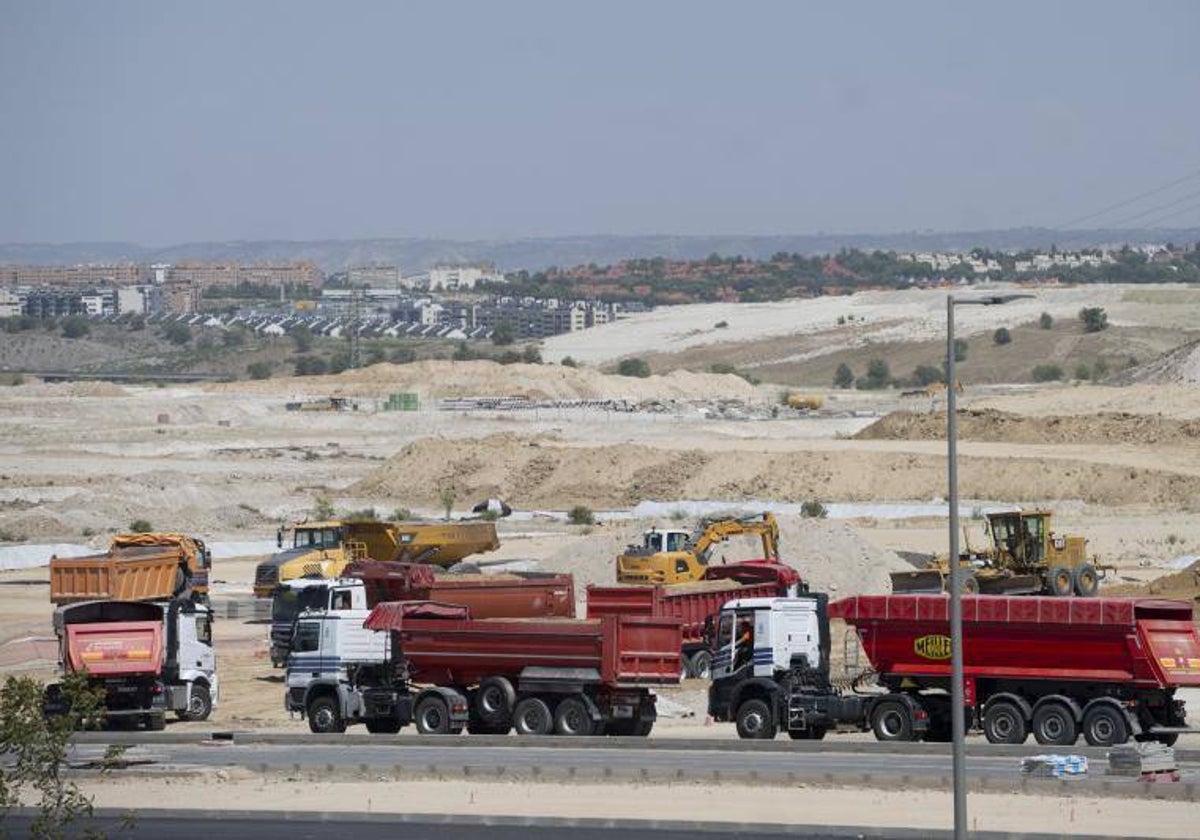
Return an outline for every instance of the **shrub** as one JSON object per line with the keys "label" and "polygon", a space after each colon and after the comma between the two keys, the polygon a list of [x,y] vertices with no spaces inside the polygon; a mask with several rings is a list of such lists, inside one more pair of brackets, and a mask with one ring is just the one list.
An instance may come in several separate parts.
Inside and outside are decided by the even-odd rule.
{"label": "shrub", "polygon": [[1088,380],[1091,376],[1091,370],[1086,363],[1080,362],[1077,366],[1075,372],[1075,379],[1080,380]]}
{"label": "shrub", "polygon": [[192,339],[192,331],[188,325],[178,321],[173,321],[163,326],[161,333],[162,337],[173,344],[181,346],[186,344]]}
{"label": "shrub", "polygon": [[542,364],[542,357],[539,348],[535,345],[527,345],[522,349],[521,360],[527,364]]}
{"label": "shrub", "polygon": [[1051,364],[1037,365],[1032,372],[1032,377],[1035,382],[1044,382],[1061,380],[1063,376],[1063,370],[1057,365]]}
{"label": "shrub", "polygon": [[456,493],[453,487],[445,486],[439,489],[439,498],[444,509],[446,522],[451,519],[453,505],[456,499]]}
{"label": "shrub", "polygon": [[721,329],[728,328],[728,322],[724,320],[717,322],[714,326],[715,329]]}
{"label": "shrub", "polygon": [[512,326],[507,323],[503,323],[496,326],[492,334],[492,342],[498,346],[511,345],[515,339],[515,332]]}
{"label": "shrub", "polygon": [[314,498],[313,515],[318,520],[331,520],[335,515],[335,510],[329,496],[321,495]]}
{"label": "shrub", "polygon": [[301,325],[291,332],[291,337],[294,343],[295,348],[298,353],[306,353],[311,350],[313,342],[313,337],[308,325]]}
{"label": "shrub", "polygon": [[1107,378],[1109,371],[1108,364],[1102,359],[1097,359],[1093,366],[1092,377],[1093,381],[1099,381]]}
{"label": "shrub", "polygon": [[578,363],[570,356],[565,356],[561,361],[561,365],[566,367],[573,368],[578,368]]}
{"label": "shrub", "polygon": [[1079,316],[1084,325],[1085,332],[1091,333],[1105,330],[1108,326],[1107,315],[1104,309],[1100,307],[1088,307],[1080,310]]}
{"label": "shrub", "polygon": [[876,358],[869,361],[866,375],[858,379],[856,386],[859,390],[877,390],[888,386],[890,378],[890,369],[884,360]]}
{"label": "shrub", "polygon": [[945,377],[942,369],[936,366],[927,364],[921,365],[914,369],[912,380],[914,384],[921,387],[937,382],[943,381]]}
{"label": "shrub", "polygon": [[635,357],[633,358],[623,359],[619,364],[617,370],[618,375],[632,377],[645,378],[651,375],[650,367],[646,361],[640,358]]}
{"label": "shrub", "polygon": [[725,362],[717,362],[710,365],[709,372],[716,374],[732,374],[736,375],[737,371],[733,365]]}
{"label": "shrub", "polygon": [[838,388],[845,389],[850,388],[854,383],[854,376],[850,367],[845,363],[841,363],[836,370],[833,381],[834,386]]}
{"label": "shrub", "polygon": [[1011,332],[1006,328],[1002,327],[996,330],[993,335],[993,340],[996,345],[1006,345],[1012,342]]}
{"label": "shrub", "polygon": [[803,503],[801,507],[801,516],[811,518],[827,518],[828,514],[827,508],[818,500],[810,500]]}
{"label": "shrub", "polygon": [[319,375],[325,374],[328,370],[328,366],[325,360],[317,356],[304,355],[295,357],[293,361],[296,375],[300,376]]}
{"label": "shrub", "polygon": [[966,361],[968,352],[968,342],[964,339],[955,339],[953,347],[955,362],[962,362]]}
{"label": "shrub", "polygon": [[1040,328],[1044,330],[1050,330],[1053,325],[1053,317],[1047,312],[1043,312],[1040,317],[1039,322]]}
{"label": "shrub", "polygon": [[251,379],[258,380],[263,380],[269,378],[272,372],[272,364],[268,361],[259,361],[251,363],[247,367],[247,372]]}
{"label": "shrub", "polygon": [[69,339],[77,339],[87,336],[90,332],[90,326],[86,318],[82,316],[71,316],[62,320],[61,327],[63,337]]}
{"label": "shrub", "polygon": [[346,512],[341,518],[346,521],[369,522],[379,521],[379,517],[377,512],[373,506],[359,510]]}
{"label": "shrub", "polygon": [[393,511],[391,519],[396,522],[402,522],[411,519],[413,516],[412,512],[406,508],[398,508]]}
{"label": "shrub", "polygon": [[145,519],[136,519],[131,522],[128,527],[128,531],[135,533],[147,533],[153,531],[153,527],[149,521]]}
{"label": "shrub", "polygon": [[568,513],[568,520],[571,524],[580,525],[593,525],[595,521],[594,513],[589,507],[582,505],[575,505]]}

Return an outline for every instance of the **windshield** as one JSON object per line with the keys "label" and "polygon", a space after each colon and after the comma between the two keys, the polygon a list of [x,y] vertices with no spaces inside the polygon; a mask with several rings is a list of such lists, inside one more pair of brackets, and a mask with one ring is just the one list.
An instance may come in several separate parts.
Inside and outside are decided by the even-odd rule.
{"label": "windshield", "polygon": [[329,548],[338,546],[340,542],[340,529],[334,528],[319,528],[317,529],[295,529],[294,534],[293,548]]}
{"label": "windshield", "polygon": [[319,609],[325,607],[328,590],[326,586],[311,586],[300,589],[282,588],[277,591],[272,603],[272,620],[277,623],[292,622],[304,609]]}

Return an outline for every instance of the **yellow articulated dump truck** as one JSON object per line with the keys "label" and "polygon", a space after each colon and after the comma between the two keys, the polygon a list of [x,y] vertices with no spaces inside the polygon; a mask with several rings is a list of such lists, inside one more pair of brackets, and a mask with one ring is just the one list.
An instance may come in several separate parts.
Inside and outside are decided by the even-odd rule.
{"label": "yellow articulated dump truck", "polygon": [[493,521],[451,522],[399,522],[329,520],[325,521],[297,523],[289,529],[280,529],[277,540],[280,551],[257,566],[253,591],[257,597],[270,598],[280,582],[303,577],[336,578],[352,562],[366,559],[384,561],[432,564],[447,567],[469,556],[499,548],[499,540]]}
{"label": "yellow articulated dump truck", "polygon": [[131,533],[114,536],[107,553],[78,557],[52,557],[50,563],[50,600],[59,605],[94,600],[118,600],[125,601],[166,600],[183,595],[199,602],[207,602],[211,555],[201,539],[177,533]]}

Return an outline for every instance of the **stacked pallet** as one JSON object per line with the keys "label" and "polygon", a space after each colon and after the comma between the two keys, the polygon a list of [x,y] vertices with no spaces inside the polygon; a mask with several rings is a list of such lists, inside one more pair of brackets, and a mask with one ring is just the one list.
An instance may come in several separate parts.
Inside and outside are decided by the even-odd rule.
{"label": "stacked pallet", "polygon": [[1173,748],[1157,742],[1145,742],[1120,746],[1112,748],[1108,754],[1108,774],[1117,775],[1136,776],[1145,781],[1178,780],[1178,769]]}

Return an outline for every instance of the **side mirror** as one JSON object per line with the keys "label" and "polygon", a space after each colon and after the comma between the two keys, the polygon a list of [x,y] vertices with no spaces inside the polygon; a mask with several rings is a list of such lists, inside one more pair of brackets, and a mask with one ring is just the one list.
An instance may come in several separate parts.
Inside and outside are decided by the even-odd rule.
{"label": "side mirror", "polygon": [[281,526],[277,531],[277,547],[282,549],[283,545],[284,530]]}

